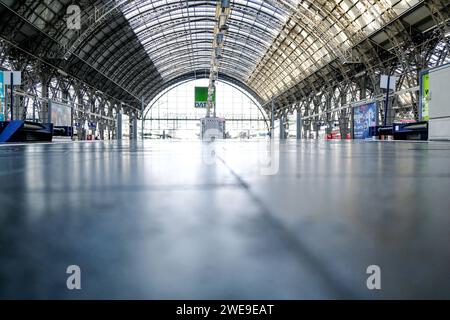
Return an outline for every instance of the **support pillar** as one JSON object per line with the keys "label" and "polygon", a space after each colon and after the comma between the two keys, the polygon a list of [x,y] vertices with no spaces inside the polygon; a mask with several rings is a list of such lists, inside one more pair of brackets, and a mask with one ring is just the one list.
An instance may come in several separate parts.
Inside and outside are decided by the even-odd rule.
{"label": "support pillar", "polygon": [[81,141],[86,140],[87,136],[85,126],[86,117],[84,113],[82,111],[84,110],[85,106],[84,100],[84,96],[80,90],[77,95],[78,97],[78,111],[74,113],[75,117],[74,121],[78,123],[77,132],[77,137],[79,141]]}
{"label": "support pillar", "polygon": [[314,129],[315,131],[315,139],[318,140],[319,140],[319,134],[320,120],[318,116],[315,121]]}
{"label": "support pillar", "polygon": [[[301,110],[299,110],[297,112],[297,119],[296,123],[297,129],[297,134],[296,136],[297,140],[301,140],[302,138],[302,131],[303,123],[302,119]],[[300,107],[298,108],[300,109]]]}
{"label": "support pillar", "polygon": [[362,77],[360,83],[360,99],[362,100],[366,99],[367,95],[367,79],[366,77]]}
{"label": "support pillar", "polygon": [[[349,127],[348,129],[349,123],[348,118],[347,109],[342,109],[340,112],[339,123],[340,129],[341,139],[346,139],[347,135],[349,131]],[[347,104],[347,93],[345,92],[341,92],[341,106],[343,106]]]}
{"label": "support pillar", "polygon": [[[302,120],[303,127],[303,131],[305,135],[306,139],[310,139],[310,135],[311,127],[313,121],[310,117],[306,122]],[[306,108],[305,113],[305,117],[309,117],[311,108],[311,101],[312,100],[308,99],[305,106]]]}
{"label": "support pillar", "polygon": [[[108,119],[107,121],[108,139],[109,140],[114,140],[115,138],[115,126],[114,121],[112,121]],[[113,118],[113,105],[111,104],[109,105],[108,106],[108,117]]]}
{"label": "support pillar", "polygon": [[130,122],[130,139],[136,141],[137,139],[138,132],[137,123],[138,125],[137,116],[135,115],[133,115],[132,120]]}
{"label": "support pillar", "polygon": [[330,135],[333,131],[333,126],[332,115],[330,112],[332,104],[332,100],[331,95],[326,97],[326,112],[327,110],[326,119],[327,126],[326,130],[326,134]]}
{"label": "support pillar", "polygon": [[272,99],[271,106],[271,125],[270,138],[272,139],[274,138],[275,118],[275,103]]}
{"label": "support pillar", "polygon": [[285,124],[286,120],[286,116],[284,115],[282,115],[280,119],[280,140],[285,140],[286,138]]}
{"label": "support pillar", "polygon": [[26,120],[26,115],[24,103],[24,97],[22,96],[20,96],[15,98],[16,103],[14,107],[14,119],[17,120]]}
{"label": "support pillar", "polygon": [[[364,100],[367,99],[367,80],[368,80],[366,76],[365,75],[362,79],[361,77],[360,86],[360,100]],[[351,138],[354,139],[355,139],[354,128],[354,112],[352,107],[351,112]],[[378,116],[377,114],[377,118],[378,120]]]}
{"label": "support pillar", "polygon": [[[314,119],[313,130],[314,128],[315,134],[315,139],[318,140],[319,138],[320,117],[318,114]],[[314,109],[314,113],[317,114],[319,113],[320,109],[320,103],[315,97],[313,100]]]}
{"label": "support pillar", "polygon": [[100,140],[104,141],[105,137],[104,133],[105,127],[103,120],[104,119],[100,120],[98,125],[99,131]]}
{"label": "support pillar", "polygon": [[117,114],[116,131],[116,139],[118,140],[122,140],[123,136],[122,135],[122,111],[119,111]]}
{"label": "support pillar", "polygon": [[43,99],[41,103],[41,107],[38,113],[40,122],[45,124],[48,120],[49,115],[48,104],[49,91],[48,84],[46,77],[42,76],[41,79],[42,91],[41,96]]}
{"label": "support pillar", "polygon": [[389,98],[387,112],[385,116],[386,116],[386,126],[392,126],[394,122],[395,118],[395,111],[393,107],[393,98],[392,96]]}

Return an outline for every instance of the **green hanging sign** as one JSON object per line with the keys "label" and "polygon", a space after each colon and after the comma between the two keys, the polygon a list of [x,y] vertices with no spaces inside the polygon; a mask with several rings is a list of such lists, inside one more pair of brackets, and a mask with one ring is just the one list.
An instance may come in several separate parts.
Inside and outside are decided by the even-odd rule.
{"label": "green hanging sign", "polygon": [[[208,87],[195,87],[195,108],[204,109],[208,108],[207,107],[208,95]],[[214,94],[213,99],[213,103],[216,103],[216,94]]]}

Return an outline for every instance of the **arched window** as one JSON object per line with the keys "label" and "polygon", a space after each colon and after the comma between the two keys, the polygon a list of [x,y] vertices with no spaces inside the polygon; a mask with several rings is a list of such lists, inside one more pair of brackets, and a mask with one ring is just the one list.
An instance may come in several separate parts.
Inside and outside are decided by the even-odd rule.
{"label": "arched window", "polygon": [[[200,120],[206,116],[206,109],[200,109],[195,107],[195,87],[208,87],[208,79],[202,79],[200,80],[195,80],[174,86],[151,102],[145,113],[144,135],[146,139],[157,139],[165,137],[171,139],[199,139],[200,131]],[[217,105],[217,117],[226,118],[226,131],[230,139],[254,139],[267,137],[268,129],[268,124],[267,117],[263,113],[260,105],[248,94],[242,90],[230,84],[220,81],[217,85],[216,101]]]}

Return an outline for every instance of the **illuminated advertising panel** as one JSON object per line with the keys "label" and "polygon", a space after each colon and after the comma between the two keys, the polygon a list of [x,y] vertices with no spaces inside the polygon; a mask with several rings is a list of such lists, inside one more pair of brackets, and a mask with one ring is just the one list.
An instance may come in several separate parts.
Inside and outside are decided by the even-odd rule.
{"label": "illuminated advertising panel", "polygon": [[370,104],[364,105],[357,107],[353,109],[354,115],[354,139],[365,139],[370,138],[370,127],[374,127],[377,126],[377,107],[375,102]]}
{"label": "illuminated advertising panel", "polygon": [[430,74],[427,72],[421,75],[421,82],[420,80],[421,85],[420,92],[420,103],[421,117],[422,121],[428,121],[429,119],[429,111],[430,93],[429,82],[430,78]]}
{"label": "illuminated advertising panel", "polygon": [[51,109],[51,118],[52,122],[55,127],[71,127],[72,120],[70,119],[72,118],[71,113],[71,108],[68,106],[63,104],[55,103],[57,102],[52,102]]}

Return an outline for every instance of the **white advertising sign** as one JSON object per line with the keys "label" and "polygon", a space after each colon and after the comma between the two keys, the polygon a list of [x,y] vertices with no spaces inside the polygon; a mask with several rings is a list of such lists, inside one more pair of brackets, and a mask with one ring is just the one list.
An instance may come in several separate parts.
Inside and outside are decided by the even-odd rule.
{"label": "white advertising sign", "polygon": [[13,79],[14,85],[21,85],[22,83],[21,71],[5,71],[3,72],[4,78],[4,84],[7,85],[11,85],[11,74],[13,75]]}
{"label": "white advertising sign", "polygon": [[[389,83],[389,89],[391,90],[395,90],[398,79],[398,77],[393,76],[381,75],[380,84],[380,88],[383,89],[388,89],[388,81]],[[390,81],[389,79],[390,77]]]}

